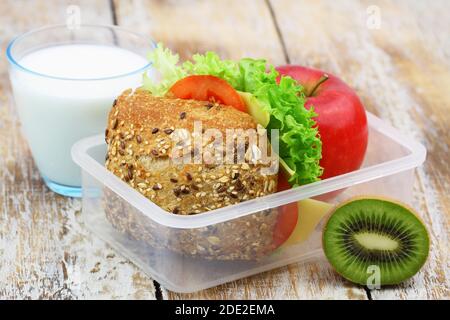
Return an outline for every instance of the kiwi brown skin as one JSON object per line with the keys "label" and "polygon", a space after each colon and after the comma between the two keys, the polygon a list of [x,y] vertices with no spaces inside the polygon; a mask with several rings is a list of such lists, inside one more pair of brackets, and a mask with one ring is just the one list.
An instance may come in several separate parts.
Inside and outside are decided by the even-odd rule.
{"label": "kiwi brown skin", "polygon": [[[325,221],[322,234],[322,247],[325,253],[325,248],[324,244],[325,240],[325,231],[328,225],[329,221],[335,212],[339,210],[341,207],[345,206],[350,203],[359,200],[378,200],[388,202],[395,204],[404,208],[415,216],[420,222],[423,226],[426,232],[428,245],[428,251],[426,252],[426,256],[422,265],[421,268],[425,265],[428,259],[429,255],[430,244],[429,233],[422,218],[419,215],[415,209],[410,206],[395,199],[383,196],[375,195],[360,195],[352,197],[337,205],[332,209],[331,209],[326,218]],[[349,281],[355,283],[362,285],[366,285],[366,283],[356,282],[341,272],[330,262],[330,264],[336,272]],[[393,282],[383,283],[382,286],[396,285],[410,278],[406,278],[402,280],[397,282]]]}

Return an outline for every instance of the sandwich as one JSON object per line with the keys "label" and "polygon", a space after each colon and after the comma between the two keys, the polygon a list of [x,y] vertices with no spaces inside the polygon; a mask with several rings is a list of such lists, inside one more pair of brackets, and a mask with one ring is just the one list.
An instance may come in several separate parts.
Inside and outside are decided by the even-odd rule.
{"label": "sandwich", "polygon": [[[182,140],[173,138],[179,128],[189,136],[197,122],[202,124],[201,132],[207,132],[210,127],[223,134],[231,128],[239,130],[257,129],[257,125],[251,116],[228,106],[206,101],[188,100],[164,97],[156,97],[146,90],[128,90],[118,97],[110,113],[105,139],[108,145],[106,168],[170,214],[183,215],[199,214],[272,193],[277,190],[277,172],[264,172],[270,165],[244,157],[243,162],[207,161],[212,147],[215,152],[221,147],[203,136],[197,152],[193,143],[181,144]],[[167,248],[187,255],[226,260],[250,260],[263,256],[274,249],[272,238],[278,214],[268,212],[230,222],[223,223],[215,228],[180,230],[162,227],[129,208],[125,208],[112,194],[107,194],[107,217],[116,229],[138,240],[142,240],[154,247]],[[180,150],[180,146],[192,160],[177,164],[173,155]],[[161,244],[159,239],[170,239],[170,243]],[[246,140],[247,155],[251,154],[249,145]],[[199,157],[202,161],[194,161],[195,156]]]}
{"label": "sandwich", "polygon": [[[110,112],[105,137],[108,146],[106,164],[107,169],[171,215],[213,214],[214,210],[273,193],[283,188],[309,183],[318,180],[322,172],[319,165],[321,145],[313,119],[314,112],[305,108],[301,88],[289,77],[279,77],[276,71],[263,60],[245,59],[238,61],[222,60],[212,52],[193,56],[192,60],[179,65],[177,56],[160,44],[148,56],[154,70],[158,72],[158,81],[145,73],[142,87],[134,91],[128,89],[116,99]],[[293,226],[286,227],[286,212],[273,209],[217,224],[214,228],[184,229],[163,228],[137,212],[118,204],[113,195],[107,195],[106,216],[115,228],[133,239],[144,242],[155,248],[167,249],[187,256],[223,260],[255,260],[265,256],[277,248],[289,235]],[[171,239],[165,243],[160,243],[159,239]]]}
{"label": "sandwich", "polygon": [[266,60],[245,58],[238,61],[228,60],[223,60],[213,52],[193,55],[192,60],[179,65],[179,56],[159,43],[154,51],[149,53],[148,58],[157,74],[156,80],[153,72],[144,74],[143,81],[143,88],[155,96],[161,96],[172,95],[183,99],[206,100],[217,100],[240,111],[251,115],[257,123],[264,127],[269,135],[273,129],[278,131],[279,159],[282,170],[285,174],[290,186],[294,187],[317,181],[324,171],[319,164],[322,151],[322,145],[314,117],[317,116],[313,108],[305,108],[306,97],[303,88],[292,78],[288,76],[280,76],[273,66],[268,64]]}
{"label": "sandwich", "polygon": [[[198,148],[194,151],[195,145],[174,137],[178,133],[185,133],[189,140],[194,140],[189,135],[194,132],[194,126],[196,122],[202,125],[201,131],[205,132],[210,128],[216,130],[224,137],[227,130],[232,128],[237,132],[244,132],[250,129],[257,130],[257,125],[251,116],[229,107],[203,101],[156,97],[144,90],[138,90],[134,93],[126,92],[119,97],[110,114],[108,132],[106,138],[109,147],[108,152],[107,168],[166,211],[180,215],[190,215],[212,210],[274,192],[277,187],[277,172],[270,174],[263,174],[261,162],[241,161],[243,162],[208,161],[221,146],[214,140],[204,136]],[[190,161],[176,162],[175,153],[182,150],[186,153],[182,156],[190,156]],[[195,161],[194,156],[198,157],[200,161]]]}

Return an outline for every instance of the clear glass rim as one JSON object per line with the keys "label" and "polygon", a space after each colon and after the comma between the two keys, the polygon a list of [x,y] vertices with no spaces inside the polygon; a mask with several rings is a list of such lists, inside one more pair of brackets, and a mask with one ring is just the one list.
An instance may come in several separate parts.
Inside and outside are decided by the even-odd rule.
{"label": "clear glass rim", "polygon": [[[57,80],[78,81],[98,81],[115,79],[130,76],[139,73],[143,73],[152,65],[149,62],[144,66],[136,70],[112,76],[95,78],[75,78],[54,76],[34,71],[21,65],[13,56],[12,51],[15,44],[16,44],[25,38],[39,32],[60,28],[67,28],[67,24],[55,24],[33,29],[18,36],[11,40],[8,45],[6,51],[6,56],[9,63],[14,67],[33,75]],[[145,42],[149,42],[152,49],[156,48],[156,44],[153,40],[133,31],[128,30],[128,29],[113,25],[91,24],[81,24],[80,28],[86,27],[91,28],[110,29],[122,32],[141,39]]]}

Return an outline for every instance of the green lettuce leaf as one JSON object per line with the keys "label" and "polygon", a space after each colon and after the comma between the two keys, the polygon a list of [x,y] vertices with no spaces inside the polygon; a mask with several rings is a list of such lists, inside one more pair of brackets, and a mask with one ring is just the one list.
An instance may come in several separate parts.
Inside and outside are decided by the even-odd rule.
{"label": "green lettuce leaf", "polygon": [[153,70],[157,71],[156,80],[155,80],[146,72],[143,76],[143,88],[151,92],[156,96],[164,96],[172,85],[178,80],[187,76],[187,72],[181,67],[177,65],[179,60],[178,54],[172,53],[170,49],[166,48],[160,43],[158,43],[156,48],[148,54],[147,58],[152,65]]}
{"label": "green lettuce leaf", "polygon": [[279,129],[279,155],[294,173],[289,178],[290,184],[294,186],[301,185],[316,181],[321,176],[323,171],[319,164],[321,158],[322,144],[316,127],[316,123],[312,118],[316,115],[312,108],[308,110],[304,108],[305,98],[301,88],[294,79],[287,77],[281,77],[279,85],[265,86],[265,97],[258,96],[259,99],[267,100],[271,108],[271,117],[267,129]]}
{"label": "green lettuce leaf", "polygon": [[219,56],[212,52],[208,52],[203,55],[195,54],[192,58],[193,62],[187,61],[183,63],[183,69],[187,71],[190,75],[211,75],[216,76],[225,80],[232,86],[235,88],[240,84],[236,82],[240,79],[239,69],[237,67],[236,62],[228,60],[221,60]]}
{"label": "green lettuce leaf", "polygon": [[221,59],[216,53],[208,52],[203,55],[197,54],[192,57],[192,61],[187,61],[180,65],[178,63],[179,57],[159,43],[156,49],[150,53],[148,57],[154,69],[160,73],[161,81],[153,81],[149,76],[144,75],[143,88],[150,91],[153,95],[164,96],[172,85],[177,81],[189,75],[214,75],[227,81],[234,89],[253,95],[270,115],[270,120],[266,129],[279,129],[279,155],[290,170],[286,170],[290,173],[289,181],[292,186],[302,185],[319,180],[323,170],[319,165],[322,149],[322,144],[313,117],[316,116],[312,108],[308,110],[305,106],[305,97],[303,88],[292,78],[283,75],[277,82],[279,75],[273,66],[267,64],[266,60],[245,58],[238,61],[226,60]]}

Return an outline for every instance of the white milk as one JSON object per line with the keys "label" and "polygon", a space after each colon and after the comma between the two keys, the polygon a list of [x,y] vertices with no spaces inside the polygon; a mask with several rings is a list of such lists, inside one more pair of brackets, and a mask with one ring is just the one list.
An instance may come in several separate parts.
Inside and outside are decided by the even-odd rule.
{"label": "white milk", "polygon": [[[114,100],[126,88],[135,88],[141,85],[142,71],[132,73],[146,66],[147,62],[145,58],[125,49],[110,46],[74,44],[57,46],[41,49],[25,56],[17,62],[26,69],[49,76],[79,80],[65,80],[39,76],[12,66],[10,73],[13,90],[24,133],[27,139],[37,166],[42,176],[50,181],[69,186],[81,186],[80,169],[71,161],[70,148],[78,139],[102,132],[106,129],[107,116]],[[103,80],[84,80],[115,77]],[[114,77],[130,73],[132,75]]]}

